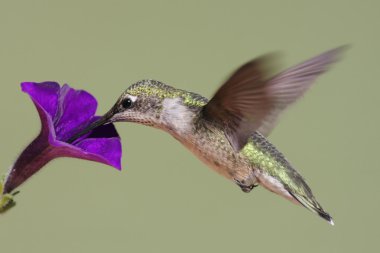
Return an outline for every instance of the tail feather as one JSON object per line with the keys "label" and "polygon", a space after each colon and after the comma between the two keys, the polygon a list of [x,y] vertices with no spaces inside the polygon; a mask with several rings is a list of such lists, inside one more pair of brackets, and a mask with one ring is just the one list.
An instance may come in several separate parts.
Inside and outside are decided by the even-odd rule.
{"label": "tail feather", "polygon": [[302,196],[292,193],[290,190],[289,193],[290,194],[302,205],[309,210],[317,214],[322,218],[329,222],[332,225],[334,225],[334,222],[331,216],[325,211],[323,209],[319,203],[314,199],[310,199],[303,196]]}

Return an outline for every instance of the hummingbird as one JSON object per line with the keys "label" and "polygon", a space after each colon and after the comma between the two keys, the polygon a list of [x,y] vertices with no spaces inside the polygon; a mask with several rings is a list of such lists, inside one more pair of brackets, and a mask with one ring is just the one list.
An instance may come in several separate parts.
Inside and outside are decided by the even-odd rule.
{"label": "hummingbird", "polygon": [[289,200],[294,203],[305,207],[334,225],[332,217],[323,209],[314,196],[311,189],[300,174],[277,148],[268,141],[267,137],[275,125],[280,114],[306,92],[320,75],[328,70],[334,62],[338,61],[344,48],[340,47],[328,51],[286,70],[273,75],[274,55],[265,55],[252,60],[241,66],[223,83],[210,100],[196,93],[175,88],[159,81],[149,79],[139,81],[133,84],[124,91],[110,110],[98,120],[72,137],[68,142],[73,142],[78,138],[99,126],[113,122],[132,122],[160,129],[170,134],[194,154],[198,158],[221,175],[238,185],[242,191],[247,193],[259,185]]}

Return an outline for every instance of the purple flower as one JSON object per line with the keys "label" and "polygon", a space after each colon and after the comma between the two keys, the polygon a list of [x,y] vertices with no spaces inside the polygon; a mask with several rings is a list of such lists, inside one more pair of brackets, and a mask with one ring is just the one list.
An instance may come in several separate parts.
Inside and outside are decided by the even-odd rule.
{"label": "purple flower", "polygon": [[75,134],[99,118],[98,116],[94,116],[97,108],[97,101],[93,96],[85,91],[80,90],[76,90],[66,85],[61,86],[55,82],[45,82],[41,83],[25,82],[21,84],[22,91],[28,94],[35,105],[41,120],[42,127],[40,133],[25,149],[18,158],[6,177],[0,184],[0,210],[13,202],[11,194],[16,188],[50,161],[55,158],[62,157],[71,157],[94,161],[106,164],[114,167],[119,170],[121,169],[121,155],[122,153],[120,139],[114,126],[111,124],[99,127],[70,144],[67,141]]}

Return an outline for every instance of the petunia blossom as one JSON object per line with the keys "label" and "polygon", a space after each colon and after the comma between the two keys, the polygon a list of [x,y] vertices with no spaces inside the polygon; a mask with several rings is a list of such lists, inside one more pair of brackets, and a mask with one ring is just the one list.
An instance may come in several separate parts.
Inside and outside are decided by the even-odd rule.
{"label": "petunia blossom", "polygon": [[114,125],[110,124],[96,128],[96,129],[72,143],[67,142],[74,135],[99,118],[95,114],[97,107],[97,101],[92,95],[85,91],[73,89],[66,84],[61,87],[57,82],[45,82],[41,83],[25,82],[21,84],[22,91],[28,94],[32,100],[38,112],[41,122],[41,130],[38,136],[28,145],[17,159],[2,182],[0,182],[0,210],[8,206],[13,202],[11,193],[20,185],[50,161],[59,157],[70,157],[83,159],[103,163],[114,167],[119,170],[121,169],[121,158],[122,152],[120,139]]}

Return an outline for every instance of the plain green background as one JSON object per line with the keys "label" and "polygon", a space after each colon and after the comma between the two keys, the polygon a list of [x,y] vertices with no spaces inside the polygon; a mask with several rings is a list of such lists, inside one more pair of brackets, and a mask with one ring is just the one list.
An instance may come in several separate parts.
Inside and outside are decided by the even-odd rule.
{"label": "plain green background", "polygon": [[283,66],[288,67],[344,43],[352,45],[342,61],[320,79],[307,95],[285,114],[270,139],[288,158],[307,180],[318,199],[335,220],[334,227],[307,211],[261,188],[244,195],[236,186],[210,170],[167,134],[144,126],[118,123],[117,127],[123,141],[123,172],[104,165],[73,159],[59,159],[52,162],[20,188],[16,207],[0,217],[0,252],[7,252],[304,252],[374,252],[378,250],[380,202],[378,184],[380,177],[378,160],[379,138],[379,68],[380,22],[379,1],[3,1],[0,7],[0,151],[1,173],[5,172],[20,152],[39,131],[40,123],[35,109],[27,95],[20,91],[19,82],[53,80],[87,90],[98,98],[100,115],[109,108],[124,89],[137,80],[151,78],[210,97],[228,74],[242,63],[261,54],[276,51],[284,52]]}

